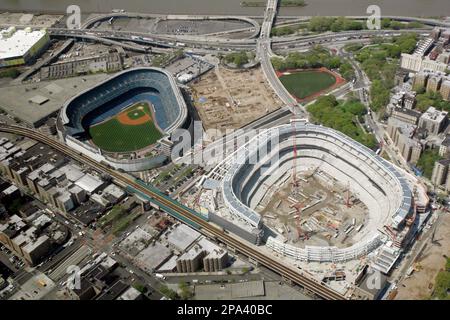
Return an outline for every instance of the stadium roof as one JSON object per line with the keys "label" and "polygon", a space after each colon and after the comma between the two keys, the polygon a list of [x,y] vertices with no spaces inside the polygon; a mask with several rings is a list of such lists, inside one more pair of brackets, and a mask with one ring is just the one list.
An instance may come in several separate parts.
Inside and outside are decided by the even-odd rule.
{"label": "stadium roof", "polygon": [[0,59],[6,59],[23,56],[39,41],[47,35],[45,30],[36,31],[32,31],[29,29],[19,30],[15,30],[12,26],[11,28],[0,30]]}

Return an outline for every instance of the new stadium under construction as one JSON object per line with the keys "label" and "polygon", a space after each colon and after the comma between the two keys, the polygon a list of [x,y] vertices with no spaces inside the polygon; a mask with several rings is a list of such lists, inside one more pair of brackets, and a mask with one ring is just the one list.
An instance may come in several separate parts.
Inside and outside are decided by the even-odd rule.
{"label": "new stadium under construction", "polygon": [[[209,209],[238,225],[244,226],[259,238],[270,249],[278,254],[298,261],[315,262],[345,262],[366,256],[386,243],[400,248],[414,235],[420,215],[427,210],[428,200],[426,193],[414,177],[394,166],[371,150],[337,131],[326,127],[312,124],[305,120],[292,120],[291,123],[262,131],[229,155],[206,176],[202,183],[203,193],[213,192],[212,198],[218,199],[215,210]],[[323,213],[321,217],[316,216],[317,229],[328,231],[329,237],[315,242],[306,237],[301,241],[291,241],[281,228],[271,228],[269,222],[275,215],[261,214],[261,204],[266,198],[273,199],[275,193],[288,184],[292,184],[293,175],[297,175],[299,183],[291,188],[298,191],[287,196],[292,204],[291,220],[300,220],[307,209]],[[356,218],[349,218],[350,222],[341,221],[339,228],[328,222],[340,220],[339,213],[319,205],[323,198],[313,190],[314,196],[306,196],[302,191],[303,185],[313,176],[329,189],[333,189],[336,197],[343,199],[342,211],[348,211],[349,201],[362,204],[356,210],[360,221],[356,223]],[[298,225],[298,234],[312,230],[303,219]],[[343,240],[339,245],[329,239],[342,236]],[[278,200],[273,210],[278,212],[282,200]],[[277,136],[277,144],[273,145],[273,136]],[[307,206],[303,203],[312,197]],[[341,186],[341,191],[337,191],[336,186]],[[324,219],[327,215],[332,217]]]}
{"label": "new stadium under construction", "polygon": [[148,169],[156,166],[163,162],[167,157],[161,154],[151,155],[149,148],[162,138],[168,140],[172,132],[186,124],[188,117],[187,107],[182,94],[172,75],[163,69],[143,67],[126,70],[111,77],[82,92],[66,102],[60,112],[58,127],[60,136],[68,145],[98,161],[102,161],[117,169],[128,171],[139,171]]}

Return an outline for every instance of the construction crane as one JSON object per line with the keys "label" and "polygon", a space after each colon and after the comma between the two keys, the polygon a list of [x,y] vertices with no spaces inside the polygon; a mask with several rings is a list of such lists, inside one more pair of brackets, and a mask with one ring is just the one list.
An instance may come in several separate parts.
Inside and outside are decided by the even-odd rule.
{"label": "construction crane", "polygon": [[293,118],[292,120],[291,118],[291,123],[293,132],[292,132],[293,152],[293,159],[292,178],[292,184],[294,188],[297,188],[298,186],[297,173],[297,148],[296,135],[295,118]]}
{"label": "construction crane", "polygon": [[350,200],[350,182],[347,183],[346,194],[346,204],[347,208],[350,208],[351,207]]}
{"label": "construction crane", "polygon": [[306,240],[309,238],[307,233],[305,233],[301,226],[301,215],[304,204],[300,202],[299,202],[293,206],[297,211],[296,218],[296,226],[298,234],[298,239]]}

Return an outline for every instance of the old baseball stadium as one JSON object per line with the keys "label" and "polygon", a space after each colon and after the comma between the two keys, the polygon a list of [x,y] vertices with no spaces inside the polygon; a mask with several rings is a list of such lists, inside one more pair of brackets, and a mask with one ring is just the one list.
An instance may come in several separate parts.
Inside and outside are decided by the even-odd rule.
{"label": "old baseball stadium", "polygon": [[173,76],[166,71],[156,68],[136,68],[121,72],[80,93],[66,102],[60,112],[59,123],[60,135],[68,145],[98,160],[103,161],[118,169],[129,171],[135,171],[144,170],[158,165],[165,157],[153,154],[154,148],[161,139],[168,138],[174,130],[183,126],[188,118],[188,114],[186,104]]}

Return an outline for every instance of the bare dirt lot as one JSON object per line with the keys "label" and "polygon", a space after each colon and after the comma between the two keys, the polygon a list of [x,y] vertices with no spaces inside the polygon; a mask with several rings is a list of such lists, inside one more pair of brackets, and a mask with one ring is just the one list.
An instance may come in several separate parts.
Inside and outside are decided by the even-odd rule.
{"label": "bare dirt lot", "polygon": [[264,79],[264,76],[260,68],[245,71],[235,70],[229,70],[222,67],[217,67],[201,77],[201,79],[192,85],[196,107],[202,121],[205,130],[212,129],[219,129],[224,134],[226,129],[237,129],[281,107],[282,103],[278,99]]}
{"label": "bare dirt lot", "polygon": [[405,300],[427,299],[432,293],[436,276],[439,271],[445,267],[446,260],[442,255],[449,255],[450,247],[450,213],[444,213],[440,220],[435,222],[437,225],[434,237],[434,242],[428,240],[425,248],[418,260],[416,265],[418,270],[414,272],[411,276],[403,281],[404,287],[400,284],[396,298],[396,299]]}
{"label": "bare dirt lot", "polygon": [[366,206],[361,202],[349,194],[349,207],[346,206],[346,188],[334,183],[332,188],[316,177],[312,171],[302,176],[298,189],[293,187],[291,177],[282,186],[276,185],[276,192],[267,194],[258,207],[264,207],[261,213],[265,219],[265,224],[276,230],[284,236],[290,244],[302,247],[306,245],[346,247],[354,243],[353,237],[358,233],[358,226],[363,225],[368,214]]}

